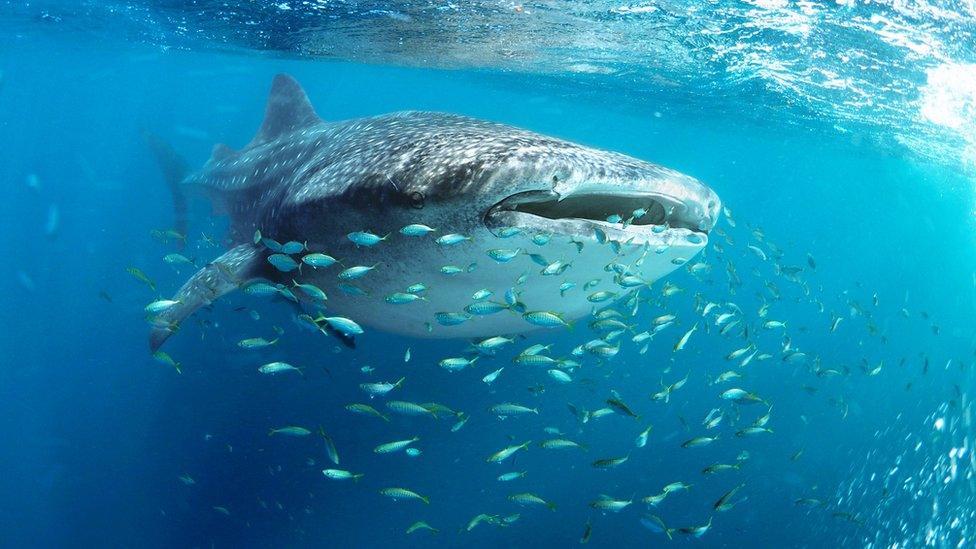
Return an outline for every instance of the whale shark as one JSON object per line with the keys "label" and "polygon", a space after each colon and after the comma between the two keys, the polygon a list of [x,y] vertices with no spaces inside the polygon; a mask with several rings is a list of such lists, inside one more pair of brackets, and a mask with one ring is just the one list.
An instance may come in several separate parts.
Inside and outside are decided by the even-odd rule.
{"label": "whale shark", "polygon": [[[229,219],[228,250],[191,276],[171,299],[176,303],[153,319],[149,346],[155,351],[195,310],[233,291],[263,281],[284,290],[302,306],[379,330],[423,338],[466,338],[510,335],[545,328],[528,313],[543,312],[557,328],[628,297],[632,299],[702,251],[721,213],[718,194],[693,177],[653,163],[502,124],[453,114],[408,111],[336,122],[320,119],[299,82],[287,75],[277,75],[273,81],[262,125],[251,141],[238,151],[219,143],[202,169],[188,174],[184,162],[159,140],[150,140],[175,199],[177,214],[186,215],[185,192],[200,191]],[[301,259],[314,252],[336,259],[334,266],[312,266]],[[424,226],[422,236],[400,230],[408,226]],[[286,242],[301,243],[299,250],[281,250]],[[314,296],[301,288],[319,288],[324,295]],[[351,237],[356,232],[368,235],[369,242]]]}

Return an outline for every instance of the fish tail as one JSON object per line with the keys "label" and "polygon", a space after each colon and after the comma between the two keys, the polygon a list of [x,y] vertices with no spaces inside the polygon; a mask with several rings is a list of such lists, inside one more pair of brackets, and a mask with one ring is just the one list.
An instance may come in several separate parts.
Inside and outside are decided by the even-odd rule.
{"label": "fish tail", "polygon": [[555,512],[557,507],[555,503],[550,502],[546,502],[546,506],[551,510]]}
{"label": "fish tail", "polygon": [[429,505],[430,503],[429,497],[424,496],[420,496],[420,498],[425,504]]}
{"label": "fish tail", "polygon": [[[152,151],[161,170],[166,183],[171,193],[174,213],[174,228],[181,234],[186,234],[187,222],[187,198],[183,192],[182,183],[189,170],[187,163],[169,144],[156,135],[145,130],[141,134]],[[185,245],[185,239],[182,239],[179,246],[181,250]]]}

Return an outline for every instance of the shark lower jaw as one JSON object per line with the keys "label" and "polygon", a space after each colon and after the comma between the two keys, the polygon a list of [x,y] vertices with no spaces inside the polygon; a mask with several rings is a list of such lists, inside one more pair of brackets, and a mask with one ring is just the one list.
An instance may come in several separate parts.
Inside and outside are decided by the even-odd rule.
{"label": "shark lower jaw", "polygon": [[508,196],[491,207],[483,218],[486,226],[496,237],[504,227],[513,227],[575,237],[598,239],[598,231],[608,239],[635,244],[667,245],[700,248],[707,244],[707,235],[714,221],[692,212],[708,211],[689,199],[685,200],[651,192],[622,191],[609,185],[601,187],[590,187],[582,191],[562,194],[549,190],[526,191]]}

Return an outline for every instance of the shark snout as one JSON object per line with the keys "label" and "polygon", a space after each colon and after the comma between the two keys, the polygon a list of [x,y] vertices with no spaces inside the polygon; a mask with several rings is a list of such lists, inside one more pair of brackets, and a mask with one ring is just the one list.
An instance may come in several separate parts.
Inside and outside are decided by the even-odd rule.
{"label": "shark snout", "polygon": [[713,229],[719,218],[721,211],[721,202],[717,194],[712,189],[696,180],[685,197],[681,199],[678,211],[675,212],[675,217],[680,220],[685,227],[701,232],[708,233]]}

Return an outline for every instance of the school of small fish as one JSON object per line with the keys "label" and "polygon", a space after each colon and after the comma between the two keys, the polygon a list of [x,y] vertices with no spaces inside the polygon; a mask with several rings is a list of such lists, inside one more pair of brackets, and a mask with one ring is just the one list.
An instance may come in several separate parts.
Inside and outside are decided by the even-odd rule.
{"label": "school of small fish", "polygon": [[[371,436],[373,454],[422,460],[428,451],[450,451],[451,437],[470,422],[501,421],[512,431],[508,439],[483,440],[481,464],[507,495],[507,508],[474,509],[467,524],[428,524],[423,517],[402,526],[406,534],[470,531],[482,525],[505,528],[538,512],[556,512],[575,506],[589,506],[593,514],[581,528],[580,544],[599,539],[602,515],[632,513],[636,524],[667,540],[677,536],[703,538],[714,528],[734,527],[725,517],[735,513],[749,497],[750,480],[762,472],[753,445],[768,453],[767,438],[785,436],[777,426],[777,406],[763,391],[771,377],[784,375],[801,380],[804,397],[821,398],[844,419],[852,408],[838,380],[852,376],[877,377],[890,368],[904,368],[908,358],[885,357],[886,325],[879,294],[860,296],[864,288],[849,288],[832,297],[816,280],[818,264],[811,253],[796,263],[758,227],[741,228],[726,208],[726,227],[717,227],[703,256],[685,265],[684,281],[642,281],[625,244],[596,238],[617,253],[605,269],[619,289],[587,293],[593,315],[570,326],[558,310],[537,310],[519,299],[524,273],[513,269],[512,287],[502,296],[472,286],[470,304],[462,311],[437,313],[429,322],[449,326],[479,315],[516,314],[535,327],[576,329],[538,332],[525,336],[501,334],[468,342],[429,364],[417,364],[408,345],[389,350],[395,370],[362,365],[361,401],[340,403],[345,412],[376,420],[372,427],[387,429],[385,436]],[[257,232],[255,239],[273,252],[267,259],[277,270],[295,275],[291,286],[259,282],[243,288],[248,299],[272,297],[298,303],[297,293],[317,305],[315,312],[298,314],[295,321],[314,332],[354,337],[368,332],[353,319],[329,314],[326,292],[301,280],[303,269],[333,269],[348,288],[383,265],[357,265],[296,241],[279,243]],[[303,439],[315,452],[324,449],[329,463],[318,468],[321,479],[348,484],[418,510],[449,504],[427,494],[430,487],[355,463],[339,462],[343,448],[318,426],[294,424],[292,418],[266,427],[273,439]],[[578,494],[573,500],[546,494],[546,484],[532,487],[533,468],[524,463],[526,455],[602,470],[607,480],[606,493]],[[255,356],[253,374],[283,380],[317,375],[309,365],[295,364],[286,356],[272,357],[288,341],[306,337],[275,326],[263,333],[234,336],[235,346]],[[497,401],[486,409],[448,406],[417,396],[423,376],[444,375],[484,389]],[[531,259],[542,269],[537,276],[566,277],[558,292],[591,292],[594,281],[572,279],[571,261],[548,262],[535,250],[499,246],[484,253],[498,264]],[[380,247],[391,238],[429,239],[440,248],[470,245],[468,236],[416,224],[382,236],[363,229],[344,235],[358,247]],[[664,485],[643,485],[637,480],[642,458],[657,453],[679,453],[701,471],[697,477],[677,478]],[[851,485],[846,496],[828,495],[827,489],[795,500],[797,508],[857,524],[864,519]],[[845,334],[863,341],[864,356],[851,357],[849,365],[825,360],[810,342]],[[424,298],[429,286],[425,280],[376,299],[403,307]],[[669,516],[668,503],[678,498],[703,498],[708,511],[696,516]],[[602,385],[628,369],[652,370],[657,384]],[[421,438],[408,430],[413,421],[444,422],[440,439]],[[527,393],[503,393],[495,388],[508,376],[533,379]],[[148,322],[178,302],[157,297],[143,306]],[[197,259],[172,251],[161,258],[170,268],[195,267]],[[907,297],[895,316],[920,318],[936,336],[940,329],[925,312],[909,313]],[[555,408],[535,402],[544,392],[567,394],[564,406]],[[153,358],[180,373],[190,366],[159,350]],[[186,244],[188,236],[162,229],[152,236],[164,243]],[[141,269],[131,266],[126,272],[156,294],[156,282]],[[630,433],[622,440],[608,441],[601,433],[610,422]],[[781,316],[798,304],[808,307],[815,316],[798,320]],[[688,385],[713,396],[705,401],[687,401]],[[725,454],[721,461],[698,461],[705,448]],[[541,251],[555,237],[542,233],[532,239]],[[642,214],[628,212],[607,221],[626,224]],[[199,240],[200,253],[217,246],[206,233]],[[440,270],[447,276],[467,271],[469,267],[447,265]],[[563,424],[568,411],[573,429],[537,426]],[[805,450],[794,447],[788,459],[799,460]],[[215,327],[200,320],[201,335]],[[185,474],[179,480],[189,486],[197,481]],[[254,320],[261,320],[258,311],[244,307]],[[214,504],[215,511],[229,516],[229,509]],[[968,448],[952,455],[960,459]]]}

